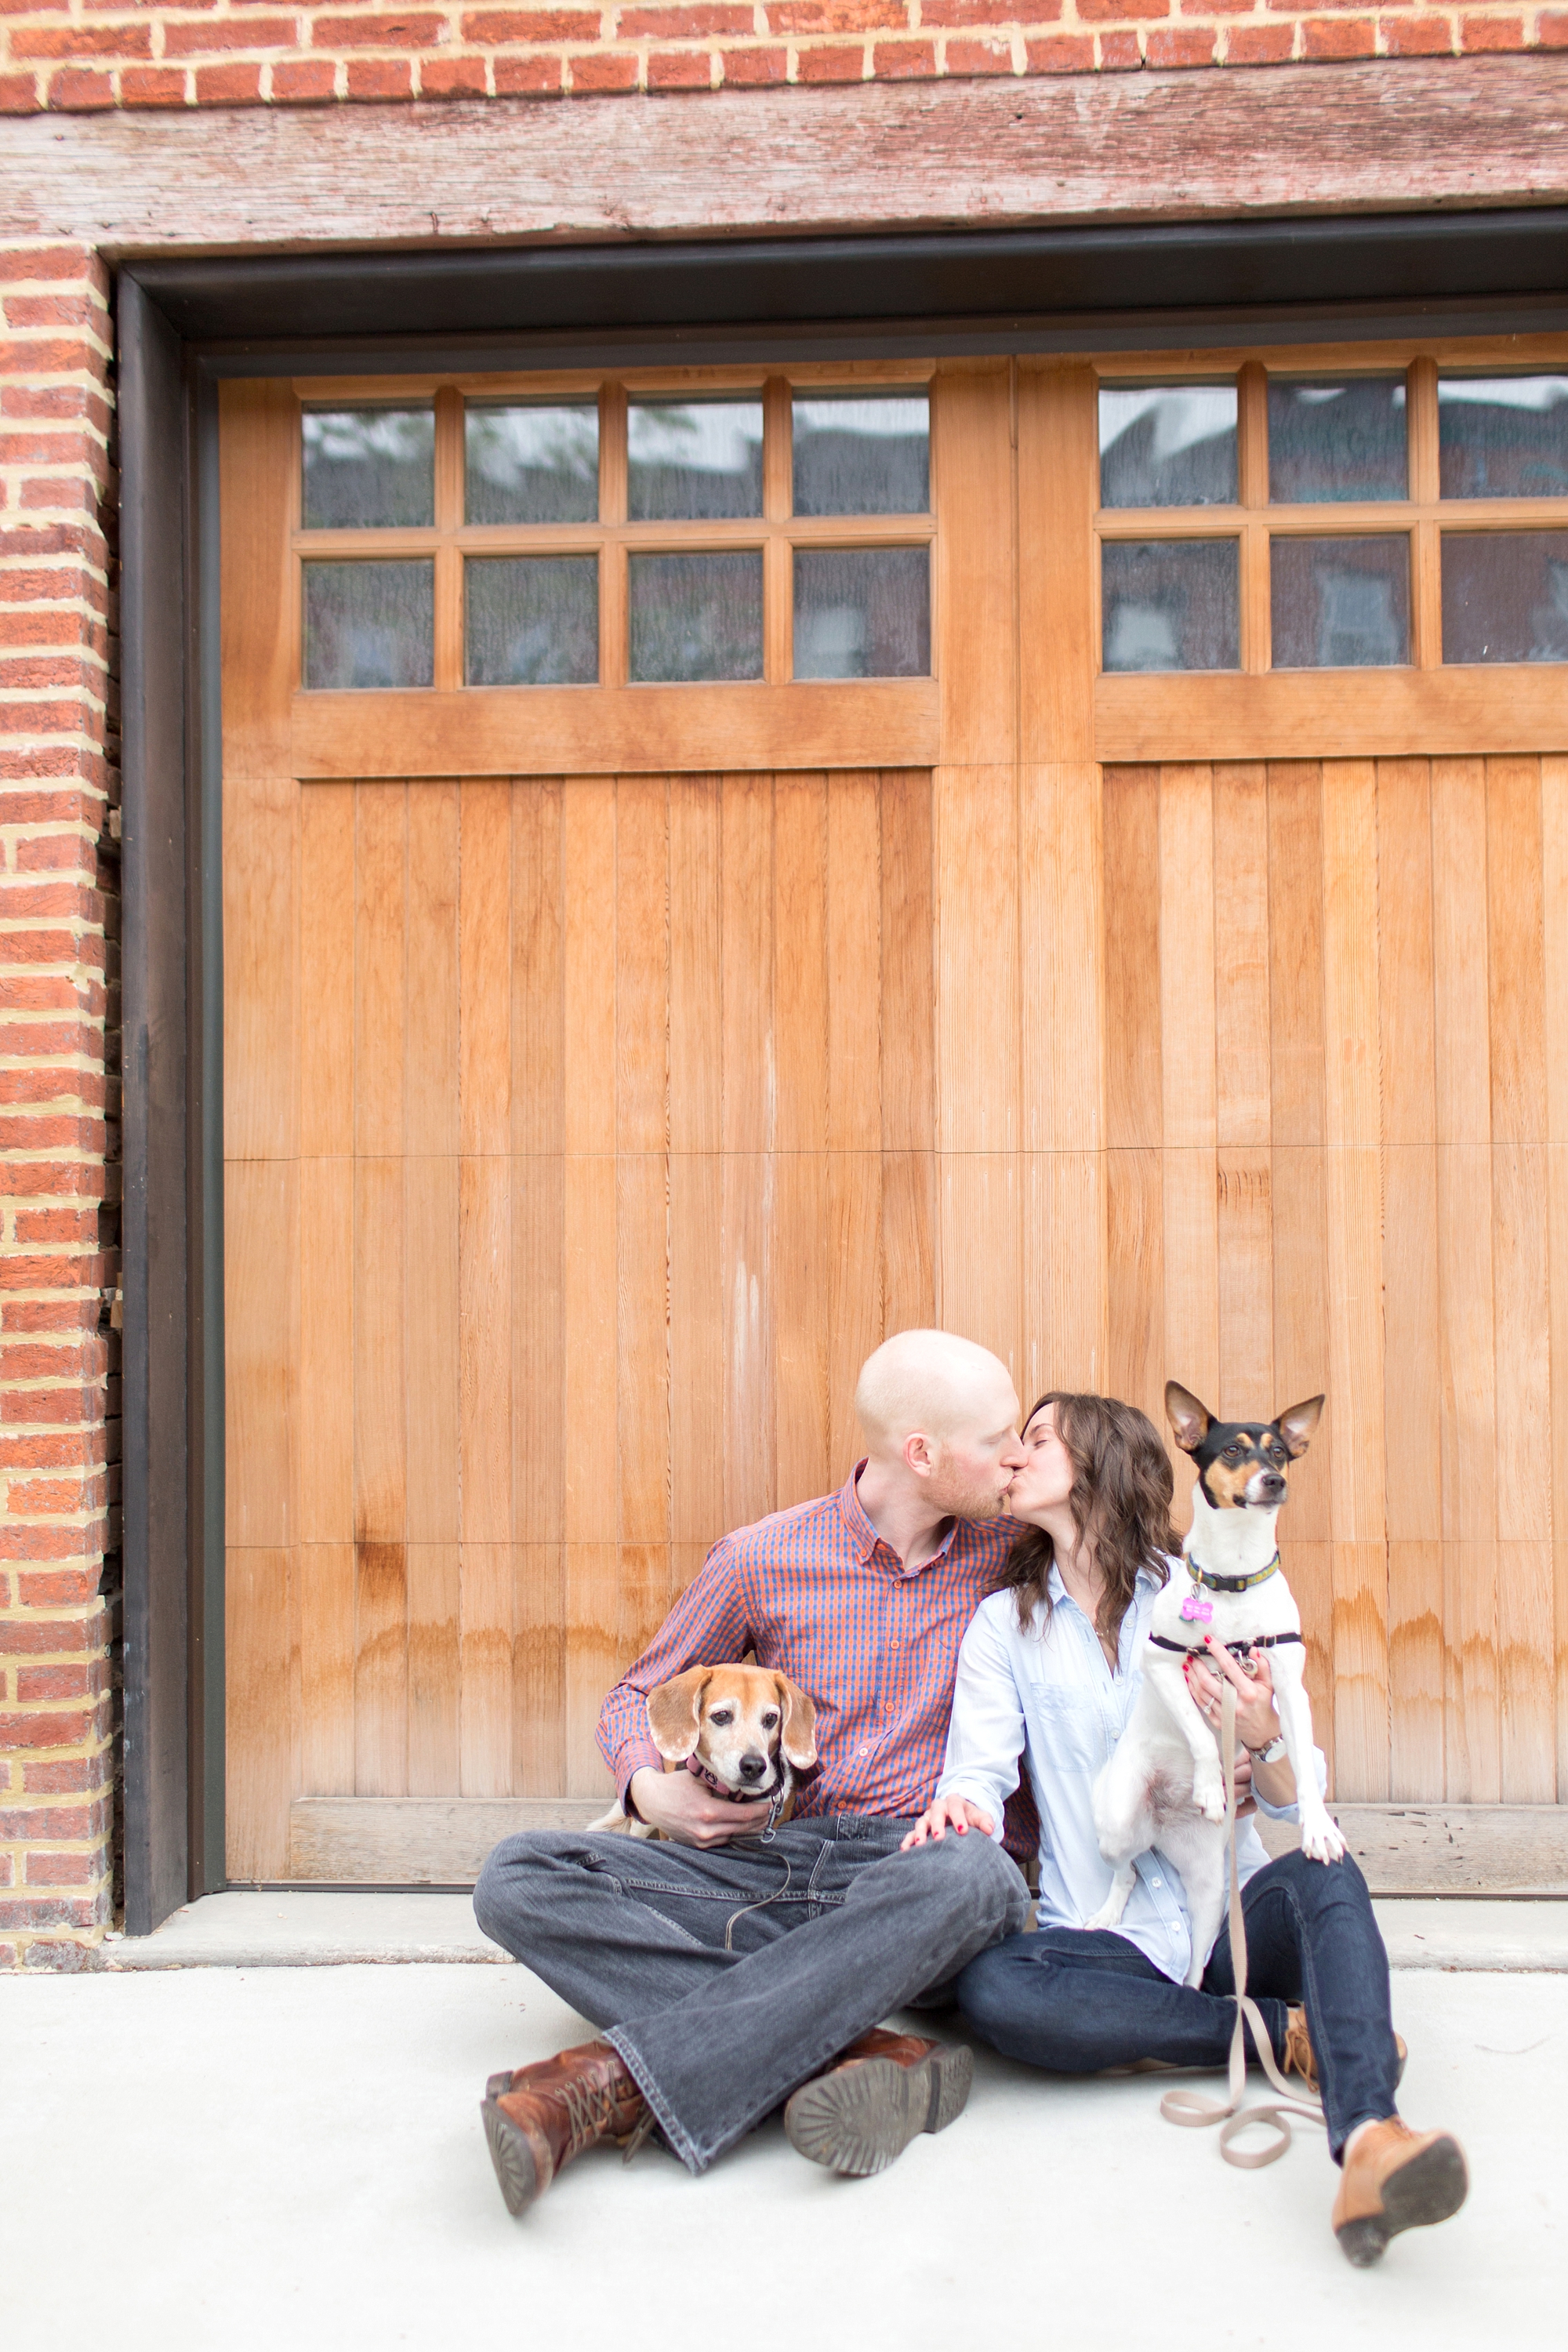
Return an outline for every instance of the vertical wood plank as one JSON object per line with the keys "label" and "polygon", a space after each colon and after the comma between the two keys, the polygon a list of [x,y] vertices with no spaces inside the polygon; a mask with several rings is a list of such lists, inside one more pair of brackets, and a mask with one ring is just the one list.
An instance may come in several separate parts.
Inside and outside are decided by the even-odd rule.
{"label": "vertical wood plank", "polygon": [[291,1559],[287,1549],[230,1545],[226,1561],[225,1673],[228,1750],[226,1778],[226,1853],[228,1875],[237,1882],[287,1878],[289,1809],[294,1783],[290,1697],[296,1664],[291,1653]]}
{"label": "vertical wood plank", "polygon": [[1093,520],[1099,497],[1097,382],[1093,369],[1081,362],[1020,362],[1017,373],[1019,538],[1028,555],[1019,572],[1019,640],[1031,655],[1022,664],[1020,757],[1030,762],[1089,762],[1094,756],[1093,690],[1099,661],[1098,568]]}
{"label": "vertical wood plank", "polygon": [[1433,835],[1434,1029],[1438,1142],[1438,1267],[1442,1398],[1442,1502],[1447,1691],[1446,1793],[1451,1801],[1496,1802],[1500,1790],[1500,1735],[1497,1687],[1496,1396],[1492,1255],[1476,1241],[1493,1225],[1485,766],[1479,761],[1441,760],[1432,765]]}
{"label": "vertical wood plank", "polygon": [[1275,1393],[1272,1275],[1274,1232],[1270,1131],[1270,1039],[1268,906],[1268,824],[1267,772],[1261,763],[1217,765],[1214,771],[1215,1087],[1219,1362],[1217,1411],[1226,1418],[1274,1412],[1291,1401]]}
{"label": "vertical wood plank", "polygon": [[722,783],[721,935],[723,1164],[721,1219],[725,1344],[723,1517],[730,1527],[746,1524],[773,1508],[775,1406],[771,1248],[774,1219],[773,1141],[776,1081],[773,1017],[773,793],[772,777],[726,775]]}
{"label": "vertical wood plank", "polygon": [[[300,796],[300,950],[298,1009],[300,1031],[300,1152],[305,1156],[347,1156],[353,1150],[354,892],[355,784],[313,783]],[[290,998],[267,1007],[268,1019],[281,1026],[290,1016]],[[248,898],[242,870],[234,877],[240,895]],[[226,1094],[231,1078],[226,1066]]]}
{"label": "vertical wood plank", "polygon": [[225,1150],[228,1159],[293,1158],[299,1150],[300,1025],[298,988],[300,792],[291,778],[253,778],[242,774],[226,779],[224,803],[224,971]]}
{"label": "vertical wood plank", "polygon": [[296,1538],[291,1522],[297,1444],[299,1349],[299,1171],[293,1160],[232,1161],[226,1169],[225,1233],[226,1328],[226,1447],[229,1468],[225,1488],[227,1538],[229,1544],[282,1548]]}
{"label": "vertical wood plank", "polygon": [[1558,1802],[1568,1801],[1568,759],[1554,757],[1542,760],[1542,887],[1548,1156],[1550,1323],[1552,1381],[1552,1518],[1553,1547],[1554,1701]]}
{"label": "vertical wood plank", "polygon": [[407,1668],[407,1791],[411,1796],[456,1795],[459,1790],[459,1558],[456,1541],[426,1542],[410,1540],[406,1551]]}
{"label": "vertical wood plank", "polygon": [[1017,755],[1017,571],[1014,505],[1012,371],[1008,361],[952,362],[939,369],[931,385],[932,497],[939,527],[935,548],[935,610],[942,759],[949,767],[1016,761]]}
{"label": "vertical wood plank", "polygon": [[1184,1367],[1178,1377],[1212,1405],[1219,1388],[1219,1283],[1217,1234],[1215,829],[1212,772],[1207,767],[1165,765],[1159,772],[1159,1038],[1163,1139],[1163,1326],[1165,1363]]}
{"label": "vertical wood plank", "polygon": [[1107,1377],[1111,1391],[1142,1407],[1170,1443],[1163,1402],[1165,1379],[1188,1377],[1183,1366],[1167,1360],[1162,1146],[1163,1108],[1160,951],[1160,780],[1153,768],[1106,768],[1103,791],[1105,1119],[1107,1155]]}
{"label": "vertical wood plank", "polygon": [[301,1542],[292,1554],[300,1633],[300,1748],[299,1794],[343,1794],[354,1787],[355,1575],[353,1544],[345,1542]]}
{"label": "vertical wood plank", "polygon": [[721,918],[721,786],[714,777],[672,777],[669,781],[668,850],[669,960],[670,1302],[671,1530],[676,1542],[703,1551],[723,1528],[724,1284],[722,1266],[722,980]]}
{"label": "vertical wood plank", "polygon": [[1381,1798],[1387,1793],[1389,1739],[1386,1524],[1384,1519],[1384,1341],[1382,1318],[1381,1077],[1378,1039],[1378,848],[1375,772],[1371,763],[1345,761],[1323,766],[1323,931],[1326,1154],[1331,1412],[1327,1419],[1333,1528],[1336,1787],[1341,1797]]}
{"label": "vertical wood plank", "polygon": [[459,1655],[457,1784],[464,1796],[487,1797],[510,1794],[513,1787],[513,1724],[514,1560],[511,1548],[504,1542],[464,1542],[457,1559]]}
{"label": "vertical wood plank", "polygon": [[[828,788],[826,777],[806,772],[775,779],[773,934],[777,962],[773,1029],[777,1074],[774,1130],[776,1224],[773,1244],[775,1422],[773,1493],[776,1508],[809,1499],[828,1486],[829,1193],[826,1157],[829,1075],[830,1000],[827,884]],[[864,1002],[864,1014],[874,1022],[877,998],[874,988]]]}
{"label": "vertical wood plank", "polygon": [[400,1795],[407,1792],[408,1668],[406,1560],[404,1543],[364,1538],[356,1545],[355,1793],[363,1795]]}
{"label": "vertical wood plank", "polygon": [[1487,853],[1493,1194],[1493,1278],[1496,1346],[1499,1670],[1502,1696],[1500,1785],[1504,1801],[1552,1801],[1556,1794],[1555,1673],[1549,1476],[1542,1475],[1551,1423],[1544,929],[1540,761],[1533,759],[1489,760],[1487,775]]}
{"label": "vertical wood plank", "polygon": [[1441,1408],[1432,898],[1432,817],[1429,772],[1426,761],[1381,761],[1377,771],[1379,855],[1379,1022],[1384,1144],[1384,1302],[1385,1341],[1384,1408],[1389,1571],[1390,1791],[1395,1798],[1439,1800],[1444,1792],[1444,1662],[1441,1530]]}
{"label": "vertical wood plank", "polygon": [[513,1554],[512,1791],[524,1796],[564,1795],[568,1783],[566,1752],[566,1586],[563,1546],[553,1544],[518,1544]]}
{"label": "vertical wood plank", "polygon": [[663,1544],[668,1537],[669,1430],[667,1139],[668,1046],[668,792],[664,779],[621,779],[616,789],[616,1335],[618,1528],[621,1546]]}
{"label": "vertical wood plank", "polygon": [[[894,774],[835,773],[827,779],[826,857],[827,1070],[826,1451],[823,1486],[839,1486],[859,1454],[853,1400],[860,1366],[884,1335],[883,1218],[884,1063],[902,1065],[889,1107],[921,1087],[926,1095],[928,1139],[931,1034],[929,788]],[[900,825],[911,785],[913,804],[927,819],[920,827],[925,958],[911,1005],[889,1014],[884,963],[884,898],[910,854]],[[921,971],[920,940],[900,941],[900,971]],[[884,858],[884,828],[899,835]]]}

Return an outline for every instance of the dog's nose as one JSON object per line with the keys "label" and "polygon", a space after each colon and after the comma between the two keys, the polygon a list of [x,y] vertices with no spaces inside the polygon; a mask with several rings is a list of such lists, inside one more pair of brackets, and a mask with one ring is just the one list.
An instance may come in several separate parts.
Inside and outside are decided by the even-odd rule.
{"label": "dog's nose", "polygon": [[754,1782],[762,1778],[766,1769],[766,1759],[760,1754],[749,1753],[741,1758],[738,1769],[742,1780]]}
{"label": "dog's nose", "polygon": [[1286,1479],[1277,1472],[1266,1472],[1258,1478],[1258,1488],[1260,1499],[1270,1503],[1281,1501],[1287,1491]]}

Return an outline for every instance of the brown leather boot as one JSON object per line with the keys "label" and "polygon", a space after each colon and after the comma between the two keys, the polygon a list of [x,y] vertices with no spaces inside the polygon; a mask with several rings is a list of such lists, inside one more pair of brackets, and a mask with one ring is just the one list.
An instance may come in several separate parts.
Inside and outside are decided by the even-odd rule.
{"label": "brown leather boot", "polygon": [[791,2144],[803,2155],[841,2174],[865,2178],[887,2168],[917,2134],[942,2130],[963,2110],[973,2083],[973,2053],[965,2044],[948,2044],[874,2028],[854,2042],[826,2071],[798,2088],[784,2107],[784,2128]]}
{"label": "brown leather boot", "polygon": [[[1298,2005],[1288,2011],[1286,2047],[1279,2065],[1287,2077],[1293,2072],[1301,2077],[1311,2094],[1317,2095],[1319,2087],[1316,2062],[1310,2041],[1305,2008]],[[1397,2032],[1394,2035],[1396,2056],[1395,2087],[1402,2082],[1408,2053],[1405,2040]]]}
{"label": "brown leather boot", "polygon": [[606,2140],[626,2145],[649,2118],[643,2095],[616,2051],[606,2042],[597,2041],[562,2052],[550,2060],[490,2076],[481,2109],[493,2164],[509,2211],[516,2217],[544,2193],[562,2168],[585,2149]]}
{"label": "brown leather boot", "polygon": [[1332,2211],[1332,2227],[1346,2258],[1356,2267],[1367,2267],[1379,2261],[1392,2237],[1407,2228],[1435,2223],[1451,2216],[1464,2202],[1468,2190],[1468,2172],[1462,2150],[1451,2135],[1436,2132],[1416,2134],[1398,2117],[1372,2124],[1359,2133],[1345,2158],[1341,2185]]}

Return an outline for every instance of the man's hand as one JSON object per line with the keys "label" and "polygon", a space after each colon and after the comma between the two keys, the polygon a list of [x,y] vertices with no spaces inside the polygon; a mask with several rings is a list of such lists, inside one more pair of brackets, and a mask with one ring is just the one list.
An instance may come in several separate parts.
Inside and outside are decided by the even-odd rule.
{"label": "man's hand", "polygon": [[960,1835],[966,1835],[972,1827],[989,1838],[995,1827],[992,1817],[960,1794],[935,1798],[900,1843],[900,1851],[909,1851],[931,1839],[942,1843],[950,1826]]}
{"label": "man's hand", "polygon": [[713,1796],[695,1776],[684,1769],[668,1774],[646,1766],[634,1772],[626,1791],[641,1820],[675,1842],[702,1848],[717,1847],[738,1836],[759,1834],[766,1826],[771,1805],[767,1800],[735,1804]]}

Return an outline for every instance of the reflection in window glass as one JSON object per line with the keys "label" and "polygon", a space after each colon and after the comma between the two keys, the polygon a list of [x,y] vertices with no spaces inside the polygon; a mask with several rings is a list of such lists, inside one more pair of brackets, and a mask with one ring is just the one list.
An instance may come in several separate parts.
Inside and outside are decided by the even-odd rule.
{"label": "reflection in window glass", "polygon": [[1444,498],[1555,497],[1568,491],[1568,376],[1486,377],[1444,377],[1438,383],[1440,491]]}
{"label": "reflection in window glass", "polygon": [[762,516],[763,405],[760,400],[705,402],[632,401],[628,413],[628,516],[635,520]]}
{"label": "reflection in window glass", "polygon": [[1269,378],[1268,391],[1269,496],[1277,503],[1405,499],[1408,493],[1405,383],[1402,377],[1359,379],[1338,384]]}
{"label": "reflection in window glass", "polygon": [[595,520],[598,514],[598,418],[596,403],[591,401],[549,405],[468,405],[465,412],[465,517],[469,525]]}
{"label": "reflection in window glass", "polygon": [[1108,671],[1180,671],[1236,669],[1239,665],[1239,541],[1227,539],[1163,541],[1105,541],[1101,547],[1103,668]]}
{"label": "reflection in window glass", "polygon": [[1273,538],[1270,544],[1272,663],[1275,669],[1403,665],[1409,659],[1409,539],[1404,534],[1372,538]]}
{"label": "reflection in window glass", "polygon": [[363,408],[334,411],[306,410],[303,416],[303,526],[309,530],[432,526],[434,520],[434,414],[428,409]]}
{"label": "reflection in window glass", "polygon": [[929,509],[929,398],[924,390],[868,396],[796,394],[793,405],[794,512],[801,516],[926,513]]}
{"label": "reflection in window glass", "polygon": [[798,679],[925,676],[930,674],[929,550],[921,547],[854,550],[797,550],[794,561],[794,674]]}
{"label": "reflection in window glass", "polygon": [[763,558],[759,550],[701,553],[632,554],[629,562],[630,677],[635,682],[757,679],[763,676]]}
{"label": "reflection in window glass", "polygon": [[1237,499],[1237,391],[1235,384],[1101,389],[1099,397],[1101,504],[1107,508],[1232,503]]}
{"label": "reflection in window glass", "polygon": [[465,673],[468,685],[594,684],[598,677],[598,562],[595,555],[581,556],[469,559],[465,565]]}
{"label": "reflection in window glass", "polygon": [[311,689],[427,688],[433,681],[434,564],[425,560],[374,562],[308,562],[304,566],[304,686]]}
{"label": "reflection in window glass", "polygon": [[1483,534],[1443,533],[1441,543],[1443,659],[1450,663],[1506,663],[1568,660],[1568,530]]}

